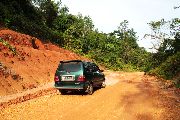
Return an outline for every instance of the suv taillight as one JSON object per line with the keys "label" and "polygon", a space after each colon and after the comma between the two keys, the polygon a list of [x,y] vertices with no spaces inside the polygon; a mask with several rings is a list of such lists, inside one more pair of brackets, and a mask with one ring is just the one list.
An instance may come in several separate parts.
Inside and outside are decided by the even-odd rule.
{"label": "suv taillight", "polygon": [[82,82],[85,81],[85,76],[84,75],[80,75],[78,78],[78,81]]}
{"label": "suv taillight", "polygon": [[55,76],[54,79],[55,82],[58,82],[59,81],[59,77],[57,76]]}

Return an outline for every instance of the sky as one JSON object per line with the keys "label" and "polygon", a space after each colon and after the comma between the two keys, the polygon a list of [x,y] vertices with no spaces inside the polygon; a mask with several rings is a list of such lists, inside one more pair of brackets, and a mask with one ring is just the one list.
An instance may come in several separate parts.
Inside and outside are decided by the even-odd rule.
{"label": "sky", "polygon": [[148,49],[152,47],[152,43],[153,41],[149,39],[143,39],[143,35],[152,33],[151,29],[150,28],[147,23],[154,21],[160,20],[163,18],[166,20],[170,20],[173,18],[180,18],[180,8],[178,9],[174,9],[174,6],[179,6],[180,4],[180,0],[61,0],[62,4],[68,7],[69,9],[69,13],[76,15],[80,13],[84,16],[89,16],[91,17],[96,28],[101,32],[108,33],[112,32],[117,29],[120,23],[124,20],[128,20],[129,22],[129,28],[133,28],[135,32],[137,32],[138,39],[138,43],[140,47],[145,47],[147,51],[151,51],[152,50]]}

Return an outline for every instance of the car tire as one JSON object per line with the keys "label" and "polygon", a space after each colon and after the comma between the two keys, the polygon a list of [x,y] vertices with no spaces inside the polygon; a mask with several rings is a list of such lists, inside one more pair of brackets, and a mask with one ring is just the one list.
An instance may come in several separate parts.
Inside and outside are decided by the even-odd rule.
{"label": "car tire", "polygon": [[68,92],[65,90],[59,90],[61,94],[62,95],[64,95]]}
{"label": "car tire", "polygon": [[86,90],[86,92],[88,95],[92,95],[93,93],[93,85],[91,84],[89,84]]}
{"label": "car tire", "polygon": [[101,86],[101,88],[105,88],[106,86],[106,85],[105,81],[104,81]]}

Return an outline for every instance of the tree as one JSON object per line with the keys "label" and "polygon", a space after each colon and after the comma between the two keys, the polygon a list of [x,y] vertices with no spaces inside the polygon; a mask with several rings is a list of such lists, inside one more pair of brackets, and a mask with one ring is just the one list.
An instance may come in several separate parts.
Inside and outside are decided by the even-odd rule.
{"label": "tree", "polygon": [[53,21],[57,18],[59,11],[59,7],[61,3],[61,1],[56,3],[54,1],[50,0],[32,0],[32,3],[34,3],[38,9],[38,11],[39,9],[44,17],[44,19],[48,27],[51,28],[52,26]]}
{"label": "tree", "polygon": [[158,21],[153,21],[147,24],[151,25],[150,26],[153,32],[152,34],[147,34],[146,33],[145,38],[150,37],[152,39],[158,40],[157,41],[156,45],[154,45],[154,50],[155,48],[158,52],[175,51],[176,51],[174,47],[172,45],[178,41],[175,41],[179,39],[175,39],[176,34],[179,34],[180,30],[179,27],[180,29],[180,19],[178,18],[174,18],[174,19],[167,21],[166,21],[163,19],[162,19]]}
{"label": "tree", "polygon": [[151,61],[150,66],[150,70],[149,68],[150,73],[164,78],[167,79],[171,79],[180,72],[179,66],[180,66],[179,60],[180,48],[180,25],[180,19],[178,18],[174,18],[174,19],[167,21],[166,21],[163,19],[159,21],[153,21],[149,23],[150,26],[153,32],[153,34],[149,34],[145,36],[149,36],[153,39],[155,39],[157,40],[159,44],[156,48],[157,52],[152,54],[151,58],[148,60]]}

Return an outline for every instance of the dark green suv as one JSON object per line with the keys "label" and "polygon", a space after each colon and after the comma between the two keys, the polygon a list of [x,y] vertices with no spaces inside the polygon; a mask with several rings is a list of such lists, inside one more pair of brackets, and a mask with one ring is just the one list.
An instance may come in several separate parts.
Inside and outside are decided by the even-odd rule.
{"label": "dark green suv", "polygon": [[54,87],[60,90],[61,94],[65,94],[69,91],[78,90],[78,91],[82,91],[88,94],[93,94],[93,88],[96,87],[105,87],[105,76],[102,72],[104,71],[102,70],[100,70],[98,66],[95,63],[91,62],[84,61],[78,60],[73,60],[69,61],[60,61],[60,63],[56,71],[54,79],[55,83]]}

